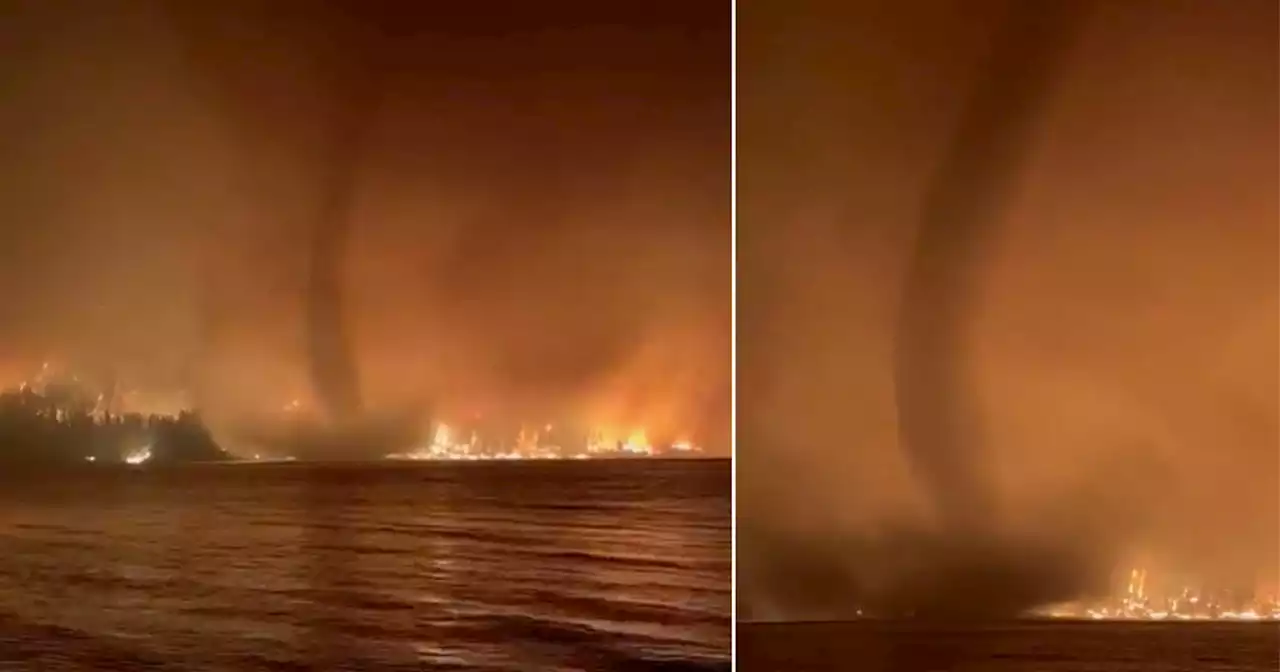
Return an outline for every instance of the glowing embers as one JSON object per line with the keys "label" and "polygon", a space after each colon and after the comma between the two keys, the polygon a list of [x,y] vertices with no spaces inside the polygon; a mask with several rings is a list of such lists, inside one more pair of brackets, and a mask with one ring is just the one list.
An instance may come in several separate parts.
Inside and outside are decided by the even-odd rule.
{"label": "glowing embers", "polygon": [[646,431],[642,428],[632,431],[625,442],[622,447],[623,451],[634,454],[649,455],[653,455],[653,449],[648,439]]}
{"label": "glowing embers", "polygon": [[602,428],[594,431],[589,438],[587,444],[587,451],[588,455],[605,456],[611,453],[626,455],[653,456],[655,452],[647,436],[647,431],[643,428],[636,428],[627,433],[622,431]]}
{"label": "glowing embers", "polygon": [[476,459],[480,456],[475,451],[477,439],[474,431],[467,442],[458,442],[455,437],[455,431],[448,424],[438,423],[431,434],[432,438],[428,444],[406,453],[398,453],[385,456],[390,459],[427,460],[457,460]]}
{"label": "glowing embers", "polygon": [[134,465],[140,465],[149,461],[152,457],[152,445],[148,443],[140,447],[133,450],[125,455],[124,460],[127,464]]}
{"label": "glowing embers", "polygon": [[1192,575],[1149,574],[1146,569],[1132,569],[1123,574],[1128,578],[1114,588],[1112,596],[1046,607],[1036,611],[1034,615],[1052,618],[1104,620],[1188,621],[1247,621],[1280,620],[1280,602],[1273,590],[1206,588],[1201,580]]}
{"label": "glowing embers", "polygon": [[[655,448],[650,439],[646,427],[637,427],[627,431],[608,428],[595,428],[584,439],[567,434],[551,423],[536,426],[522,425],[514,437],[501,437],[482,441],[477,431],[471,431],[464,441],[450,424],[437,423],[432,430],[430,442],[412,451],[388,455],[387,459],[424,460],[553,460],[570,459],[656,457],[669,454],[688,455],[701,453],[701,448],[687,439],[676,441],[664,450]],[[566,448],[565,439],[570,446],[576,443],[583,448]]]}
{"label": "glowing embers", "polygon": [[685,439],[675,441],[671,446],[671,451],[679,453],[694,453],[701,452],[701,448],[693,444],[692,442]]}

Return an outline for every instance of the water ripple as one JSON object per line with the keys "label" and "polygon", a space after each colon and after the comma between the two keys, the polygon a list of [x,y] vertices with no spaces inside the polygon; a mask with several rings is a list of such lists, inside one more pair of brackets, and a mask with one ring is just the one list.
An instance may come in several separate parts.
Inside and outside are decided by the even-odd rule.
{"label": "water ripple", "polygon": [[189,670],[419,670],[728,670],[730,627],[729,467],[725,462],[591,463],[307,467],[303,465],[182,467],[166,470],[90,471],[67,477],[25,475],[0,484],[0,669]]}

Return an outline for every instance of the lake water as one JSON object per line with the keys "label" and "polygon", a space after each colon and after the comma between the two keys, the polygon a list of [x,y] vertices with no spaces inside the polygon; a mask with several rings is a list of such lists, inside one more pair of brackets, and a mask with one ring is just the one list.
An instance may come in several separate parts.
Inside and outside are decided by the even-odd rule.
{"label": "lake water", "polygon": [[197,465],[163,468],[110,468],[0,475],[0,669],[199,670],[564,670],[729,669],[731,583],[730,465],[727,461],[611,461],[339,465]]}
{"label": "lake water", "polygon": [[738,671],[743,672],[804,672],[856,670],[860,672],[1275,672],[1280,669],[1280,623],[1147,623],[1028,621],[974,625],[939,626],[920,623],[867,621],[853,623],[740,625],[738,632]]}

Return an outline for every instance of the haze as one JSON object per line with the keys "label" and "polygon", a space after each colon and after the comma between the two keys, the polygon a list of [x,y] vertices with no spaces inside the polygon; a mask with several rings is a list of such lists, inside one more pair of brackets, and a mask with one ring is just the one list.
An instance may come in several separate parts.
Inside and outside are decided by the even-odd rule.
{"label": "haze", "polygon": [[[769,620],[845,616],[871,593],[908,603],[962,601],[1004,614],[1105,589],[1108,572],[1136,559],[1191,570],[1216,581],[1274,584],[1280,571],[1279,268],[1277,7],[1268,1],[1092,3],[1020,145],[1012,181],[1002,189],[971,267],[951,353],[957,378],[944,403],[976,424],[938,464],[905,451],[895,394],[895,328],[908,266],[930,192],[980,75],[1008,3],[936,1],[901,11],[893,3],[754,3],[742,7],[739,26],[739,178],[738,557],[743,616]],[[960,497],[925,479],[931,467],[971,490]],[[979,534],[952,520],[965,514],[978,518]]]}
{"label": "haze", "polygon": [[8,139],[3,157],[0,340],[6,377],[17,378],[49,358],[115,371],[139,385],[190,392],[215,423],[275,411],[293,399],[313,402],[304,335],[308,245],[324,196],[335,117],[355,100],[364,118],[352,163],[352,238],[344,272],[348,317],[366,403],[391,406],[429,399],[439,419],[484,412],[526,419],[647,425],[651,432],[693,433],[708,451],[728,454],[729,342],[729,19],[722,2],[652,3],[631,11],[583,3],[488,5],[430,13],[419,3],[228,2],[211,9],[158,1],[47,2],[6,1],[4,69],[9,88],[0,119]]}

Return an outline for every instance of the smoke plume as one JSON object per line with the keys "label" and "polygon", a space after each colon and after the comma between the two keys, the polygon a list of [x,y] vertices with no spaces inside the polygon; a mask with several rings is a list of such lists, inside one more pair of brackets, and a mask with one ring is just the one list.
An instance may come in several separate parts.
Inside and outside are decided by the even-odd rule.
{"label": "smoke plume", "polygon": [[1209,583],[1253,586],[1280,566],[1280,457],[1276,435],[1277,193],[1274,29],[1276,7],[1262,2],[1227,6],[1101,5],[1071,21],[1081,3],[1054,4],[1068,16],[1016,18],[1024,3],[936,1],[908,15],[886,4],[755,5],[740,15],[738,572],[743,617],[763,619],[834,618],[866,612],[964,618],[1014,615],[1034,606],[1106,592],[1116,570],[1136,565],[1195,574]]}

